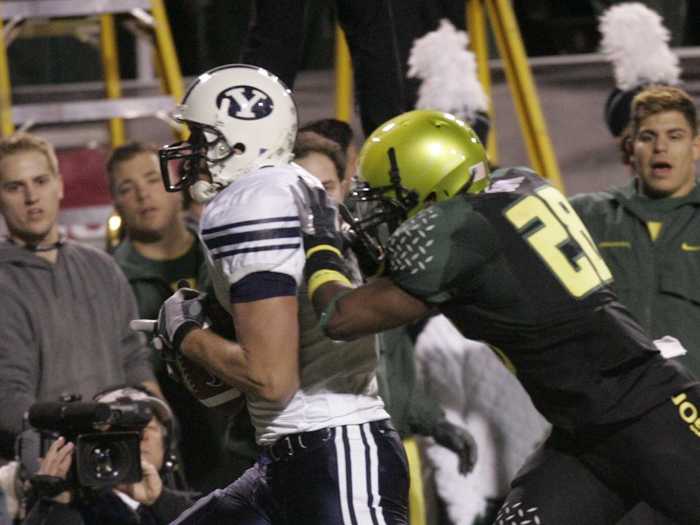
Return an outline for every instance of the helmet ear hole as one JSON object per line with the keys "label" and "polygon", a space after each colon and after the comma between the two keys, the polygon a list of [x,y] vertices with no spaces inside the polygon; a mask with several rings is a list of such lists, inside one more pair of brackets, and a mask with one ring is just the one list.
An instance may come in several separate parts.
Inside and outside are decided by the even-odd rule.
{"label": "helmet ear hole", "polygon": [[234,144],[232,150],[233,148],[234,155],[240,155],[244,154],[246,150],[246,146],[242,143],[239,142]]}

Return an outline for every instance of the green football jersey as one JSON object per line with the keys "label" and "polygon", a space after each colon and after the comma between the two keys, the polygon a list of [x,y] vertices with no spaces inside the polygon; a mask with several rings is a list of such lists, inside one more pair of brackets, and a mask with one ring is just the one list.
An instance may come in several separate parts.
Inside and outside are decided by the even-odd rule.
{"label": "green football jersey", "polygon": [[[585,227],[564,196],[555,188],[527,168],[514,168],[495,171],[490,189],[479,195],[460,195],[427,208],[395,230],[387,246],[391,279],[405,291],[439,308],[467,338],[486,341],[507,356],[538,409],[555,425],[572,429],[588,425],[614,422],[639,415],[688,385],[688,380],[661,357],[654,345],[615,297],[610,287],[612,276]],[[643,389],[644,395],[635,395],[638,387]]]}

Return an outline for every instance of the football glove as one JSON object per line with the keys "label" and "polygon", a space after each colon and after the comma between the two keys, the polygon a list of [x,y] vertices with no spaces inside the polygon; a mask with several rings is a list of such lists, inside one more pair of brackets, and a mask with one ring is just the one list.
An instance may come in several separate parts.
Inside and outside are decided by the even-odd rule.
{"label": "football glove", "polygon": [[350,212],[345,205],[340,204],[338,208],[343,221],[342,232],[345,247],[349,248],[354,254],[357,260],[362,276],[366,278],[377,277],[383,274],[385,266],[385,253],[381,245],[376,239],[361,228],[356,226],[355,220]]}
{"label": "football glove", "polygon": [[458,469],[461,474],[467,474],[473,470],[477,460],[477,446],[475,441],[471,434],[466,430],[454,425],[446,420],[442,420],[435,428],[432,435],[436,443],[453,451],[458,457]]}
{"label": "football glove", "polygon": [[[156,333],[156,338],[163,347],[158,349],[164,351],[164,356],[166,360],[174,355],[168,355],[169,351],[175,354],[180,353],[180,346],[185,336],[194,328],[204,328],[207,322],[204,304],[207,295],[191,288],[179,288],[172,296],[165,300],[159,311]],[[159,344],[154,340],[155,346]]]}
{"label": "football glove", "polygon": [[351,286],[348,270],[342,258],[343,238],[338,229],[338,221],[337,208],[330,202],[324,189],[320,187],[311,187],[299,176],[297,188],[294,194],[299,214],[301,231],[306,255],[305,276],[307,280],[309,297],[322,285],[328,282],[338,282],[347,286]]}

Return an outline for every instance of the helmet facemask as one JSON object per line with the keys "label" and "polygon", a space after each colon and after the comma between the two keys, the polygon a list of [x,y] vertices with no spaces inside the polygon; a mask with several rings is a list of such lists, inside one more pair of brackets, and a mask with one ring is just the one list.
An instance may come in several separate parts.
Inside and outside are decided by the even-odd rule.
{"label": "helmet facemask", "polygon": [[408,218],[408,212],[418,204],[418,194],[402,185],[400,173],[394,148],[390,148],[387,152],[390,164],[389,179],[389,185],[374,187],[365,182],[358,185],[351,193],[349,197],[349,206],[353,211],[353,217],[352,224],[354,229],[360,230],[376,239],[381,241],[390,234],[403,222]]}
{"label": "helmet facemask", "polygon": [[[187,141],[180,141],[163,147],[159,152],[161,171],[166,191],[177,192],[194,185],[203,175],[211,177],[208,169],[211,164],[224,161],[235,154],[236,149],[230,146],[223,135],[214,128],[190,123],[191,134]],[[211,154],[212,150],[217,153],[216,158]]]}

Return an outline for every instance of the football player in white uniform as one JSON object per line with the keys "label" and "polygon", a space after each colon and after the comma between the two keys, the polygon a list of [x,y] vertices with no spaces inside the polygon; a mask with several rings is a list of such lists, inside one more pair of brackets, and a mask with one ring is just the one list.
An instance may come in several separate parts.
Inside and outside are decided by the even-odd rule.
{"label": "football player in white uniform", "polygon": [[[376,356],[373,337],[340,344],[325,337],[309,302],[303,275],[305,258],[296,203],[299,178],[319,188],[317,179],[290,160],[297,127],[296,108],[288,88],[266,70],[248,65],[225,65],[202,74],[190,85],[176,118],[192,131],[189,140],[162,148],[160,153],[164,182],[169,192],[187,188],[196,200],[207,204],[199,227],[217,300],[232,316],[238,343],[227,340],[206,328],[200,293],[181,289],[164,303],[157,328],[169,352],[180,352],[244,393],[262,452],[256,464],[228,488],[210,494],[179,518],[178,524],[204,523],[337,525],[342,524],[407,524],[408,475],[405,454],[376,390]],[[320,286],[322,281],[310,283],[309,289]]]}

